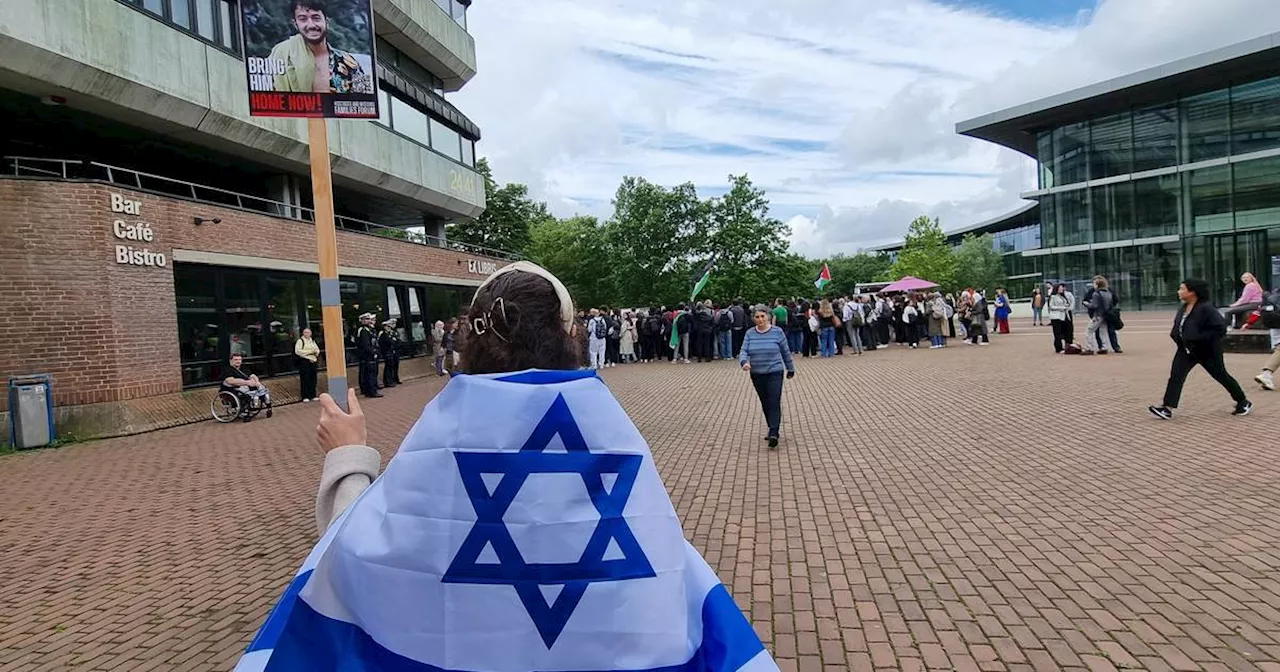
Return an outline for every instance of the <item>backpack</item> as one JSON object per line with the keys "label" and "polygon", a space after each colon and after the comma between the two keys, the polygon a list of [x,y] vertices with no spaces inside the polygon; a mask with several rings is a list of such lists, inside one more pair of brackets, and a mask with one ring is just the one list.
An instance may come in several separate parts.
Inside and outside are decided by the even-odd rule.
{"label": "backpack", "polygon": [[733,316],[728,309],[721,311],[718,321],[718,329],[721,331],[727,331],[731,329],[733,325]]}
{"label": "backpack", "polygon": [[909,309],[904,310],[904,321],[909,325],[914,325],[918,323],[919,319],[919,311],[916,309]]}
{"label": "backpack", "polygon": [[861,306],[854,306],[851,316],[848,322],[851,326],[860,327],[865,324],[865,318]]}
{"label": "backpack", "polygon": [[592,334],[595,338],[600,339],[606,338],[608,332],[608,328],[605,319],[602,317],[593,318],[594,325]]}
{"label": "backpack", "polygon": [[620,324],[617,318],[610,316],[607,320],[608,325],[607,338],[616,340],[620,338]]}
{"label": "backpack", "polygon": [[661,334],[662,328],[662,318],[657,315],[650,315],[646,320],[643,327],[646,335],[651,336],[656,336]]}
{"label": "backpack", "polygon": [[1280,290],[1275,290],[1263,296],[1263,300],[1258,310],[1263,326],[1269,329],[1280,329]]}
{"label": "backpack", "polygon": [[954,307],[950,304],[944,304],[945,308],[945,319],[950,319],[954,317],[955,311]]}
{"label": "backpack", "polygon": [[943,303],[943,308],[939,310],[936,303],[934,303],[931,313],[934,318],[939,320],[946,319],[946,307]]}
{"label": "backpack", "polygon": [[1064,347],[1063,354],[1070,355],[1078,355],[1082,353],[1082,349],[1079,345],[1073,344],[1066,344]]}

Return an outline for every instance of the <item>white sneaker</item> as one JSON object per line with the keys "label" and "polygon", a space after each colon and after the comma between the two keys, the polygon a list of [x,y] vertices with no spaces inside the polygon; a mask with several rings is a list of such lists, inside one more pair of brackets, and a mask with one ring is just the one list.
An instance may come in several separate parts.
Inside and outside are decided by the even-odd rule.
{"label": "white sneaker", "polygon": [[1277,389],[1274,381],[1272,372],[1263,370],[1260,374],[1255,377],[1255,381],[1259,383],[1264,389],[1273,391]]}

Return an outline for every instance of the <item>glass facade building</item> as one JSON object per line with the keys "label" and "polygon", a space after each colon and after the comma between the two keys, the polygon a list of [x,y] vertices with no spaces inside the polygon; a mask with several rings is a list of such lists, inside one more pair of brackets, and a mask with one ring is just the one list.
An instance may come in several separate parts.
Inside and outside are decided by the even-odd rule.
{"label": "glass facade building", "polygon": [[973,233],[994,233],[998,250],[1005,252],[1012,293],[1016,297],[1047,281],[1082,286],[1097,273],[1107,277],[1130,309],[1176,304],[1176,286],[1187,276],[1209,280],[1218,303],[1233,301],[1240,290],[1239,275],[1251,271],[1268,288],[1280,286],[1280,47],[1271,36],[959,124],[957,131],[1023,151],[1037,160],[1039,188],[1022,196],[1036,201],[1034,233],[1000,221]]}

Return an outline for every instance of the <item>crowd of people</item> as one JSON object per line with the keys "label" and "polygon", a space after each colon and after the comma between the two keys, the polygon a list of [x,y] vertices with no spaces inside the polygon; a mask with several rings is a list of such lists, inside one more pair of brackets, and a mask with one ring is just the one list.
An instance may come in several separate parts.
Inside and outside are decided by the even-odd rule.
{"label": "crowd of people", "polygon": [[[931,292],[846,296],[833,299],[776,299],[767,305],[769,324],[780,329],[790,354],[806,357],[825,358],[864,352],[894,345],[917,349],[927,341],[931,349],[945,348],[956,337],[972,345],[989,345],[992,333],[1010,333],[1011,300],[1004,289],[998,287],[990,301],[985,290],[968,288],[957,295]],[[584,346],[584,366],[595,369],[614,367],[620,364],[659,362],[686,363],[736,359],[752,323],[753,308],[740,298],[726,305],[706,300],[672,308],[657,306],[634,310],[620,310],[604,307],[578,312],[579,338]]]}

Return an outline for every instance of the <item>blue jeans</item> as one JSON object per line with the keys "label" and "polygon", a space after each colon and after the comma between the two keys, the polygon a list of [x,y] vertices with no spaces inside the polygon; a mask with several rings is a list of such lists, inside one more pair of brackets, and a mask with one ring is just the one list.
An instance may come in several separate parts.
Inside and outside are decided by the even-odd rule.
{"label": "blue jeans", "polygon": [[820,332],[820,347],[821,357],[826,358],[830,358],[835,356],[835,329],[832,327],[823,327]]}
{"label": "blue jeans", "polygon": [[931,344],[935,346],[941,346],[945,345],[945,337],[941,336],[932,336],[931,339]]}
{"label": "blue jeans", "polygon": [[722,359],[733,359],[733,355],[732,336],[730,331],[726,330],[718,333],[719,349],[719,354]]}
{"label": "blue jeans", "polygon": [[787,332],[790,349],[793,354],[798,354],[803,350],[804,332],[798,329]]}
{"label": "blue jeans", "polygon": [[1043,324],[1042,308],[1033,308],[1033,325]]}

